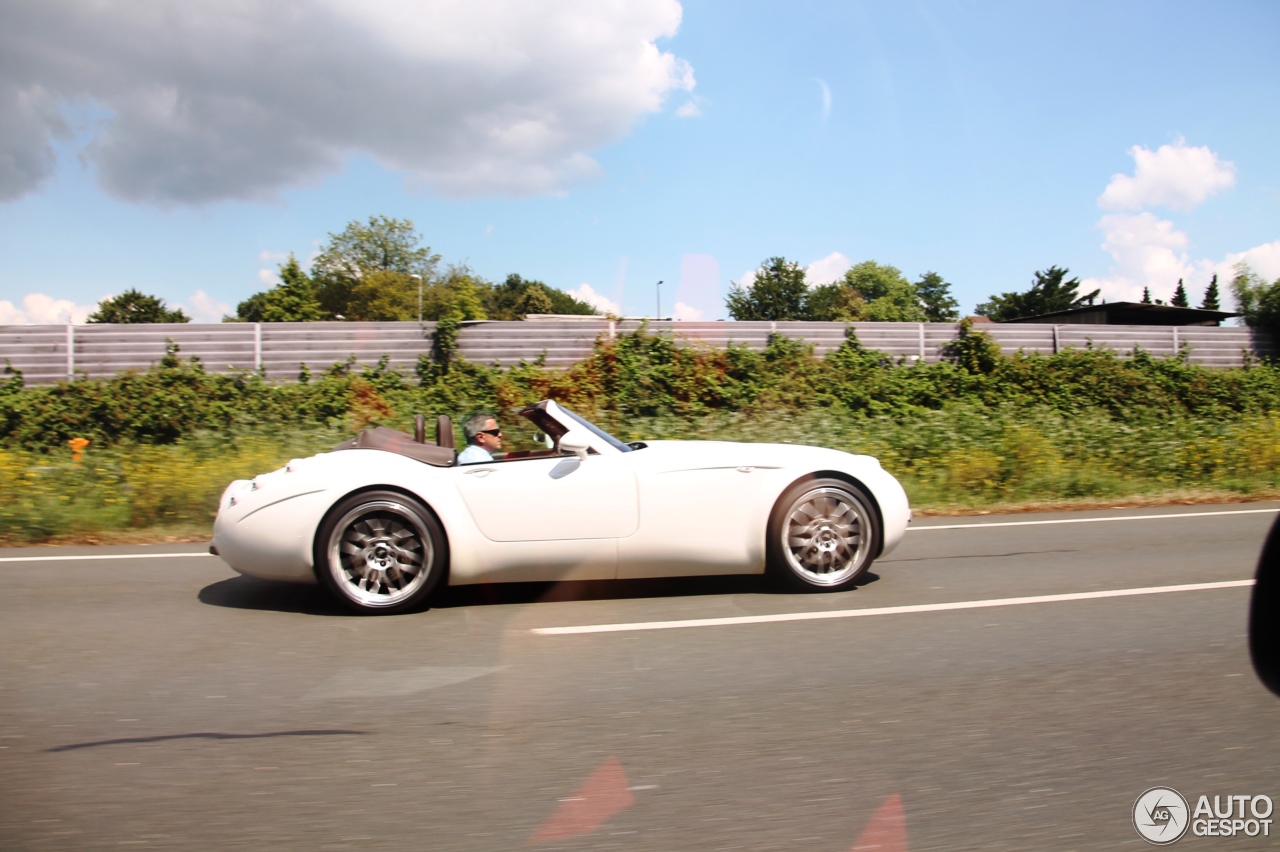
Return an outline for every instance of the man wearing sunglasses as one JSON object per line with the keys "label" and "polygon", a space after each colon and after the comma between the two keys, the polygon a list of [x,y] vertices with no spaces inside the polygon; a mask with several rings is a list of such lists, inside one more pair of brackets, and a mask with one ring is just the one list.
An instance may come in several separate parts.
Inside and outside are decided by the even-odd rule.
{"label": "man wearing sunglasses", "polygon": [[457,465],[488,462],[493,460],[493,454],[501,450],[502,444],[502,431],[498,426],[494,415],[487,413],[478,413],[467,419],[463,426],[464,435],[468,445],[457,457]]}

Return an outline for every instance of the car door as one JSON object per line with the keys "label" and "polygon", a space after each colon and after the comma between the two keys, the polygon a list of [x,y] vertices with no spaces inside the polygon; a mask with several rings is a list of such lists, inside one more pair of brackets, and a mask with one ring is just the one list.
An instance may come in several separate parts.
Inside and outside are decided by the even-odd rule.
{"label": "car door", "polygon": [[570,456],[500,461],[453,468],[454,479],[466,505],[482,534],[491,541],[506,542],[602,539],[615,539],[635,533],[640,519],[635,476],[623,455],[590,455],[584,459]]}
{"label": "car door", "polygon": [[764,528],[770,502],[766,495],[776,488],[776,470],[734,464],[730,465],[647,470],[640,475],[639,492],[644,509],[642,529],[619,544],[618,578],[630,578],[751,573],[764,570]]}

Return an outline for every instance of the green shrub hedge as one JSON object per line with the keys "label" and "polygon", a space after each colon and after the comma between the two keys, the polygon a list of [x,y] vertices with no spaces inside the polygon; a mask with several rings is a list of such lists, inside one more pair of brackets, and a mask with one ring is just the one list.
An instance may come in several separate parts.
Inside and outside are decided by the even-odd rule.
{"label": "green shrub hedge", "polygon": [[[776,336],[763,351],[686,346],[643,330],[598,342],[589,358],[565,372],[534,362],[505,369],[460,361],[447,341],[421,360],[414,375],[403,375],[382,363],[360,370],[349,361],[289,383],[272,383],[255,373],[214,374],[174,350],[151,370],[29,388],[11,371],[0,387],[0,541],[35,541],[90,532],[209,522],[218,494],[228,481],[277,467],[292,457],[318,452],[372,422],[407,429],[415,413],[461,417],[475,410],[493,410],[508,422],[521,406],[548,397],[562,401],[627,439],[704,438],[811,443],[875,455],[904,482],[916,506],[939,507],[1123,498],[1146,494],[1270,495],[1280,484],[1280,369],[1266,362],[1221,370],[1135,352],[1123,357],[1106,350],[1069,350],[1050,356],[1002,353],[988,337],[967,328],[940,364],[899,364],[850,340],[823,359],[798,342]],[[82,463],[73,462],[66,441],[79,436],[90,441]]]}

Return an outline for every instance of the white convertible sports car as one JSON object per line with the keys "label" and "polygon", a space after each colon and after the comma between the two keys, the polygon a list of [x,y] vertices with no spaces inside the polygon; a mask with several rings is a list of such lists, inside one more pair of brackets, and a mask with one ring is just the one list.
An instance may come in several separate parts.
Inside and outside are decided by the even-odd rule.
{"label": "white convertible sports car", "polygon": [[294,461],[278,471],[232,483],[221,497],[211,549],[239,573],[264,579],[321,584],[348,606],[360,612],[397,613],[421,605],[439,584],[643,578],[775,572],[779,579],[801,589],[834,590],[848,587],[879,557],[899,545],[911,516],[901,484],[873,458],[810,446],[696,441],[623,442],[549,399],[523,410],[547,448],[507,453],[490,462],[458,466],[452,426],[446,416],[438,419],[435,443],[428,442],[421,414],[413,435],[382,427],[366,430],[333,451]]}

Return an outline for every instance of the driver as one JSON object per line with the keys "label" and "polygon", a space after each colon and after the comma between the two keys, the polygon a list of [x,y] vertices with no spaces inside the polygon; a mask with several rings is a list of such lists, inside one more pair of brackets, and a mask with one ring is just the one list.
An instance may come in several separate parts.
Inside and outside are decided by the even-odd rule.
{"label": "driver", "polygon": [[468,445],[457,457],[458,465],[488,462],[494,459],[494,453],[500,451],[502,446],[502,431],[492,413],[478,413],[467,419],[463,425],[463,432]]}

